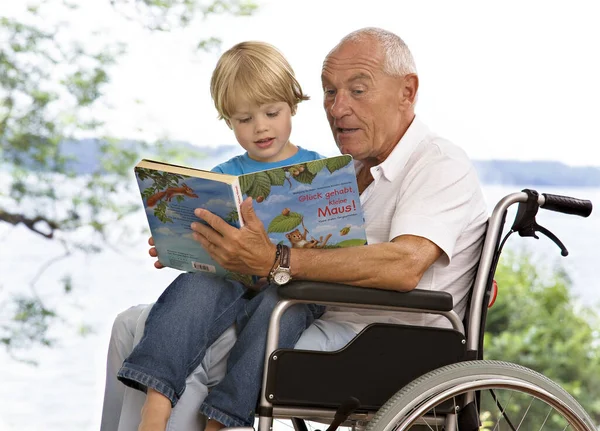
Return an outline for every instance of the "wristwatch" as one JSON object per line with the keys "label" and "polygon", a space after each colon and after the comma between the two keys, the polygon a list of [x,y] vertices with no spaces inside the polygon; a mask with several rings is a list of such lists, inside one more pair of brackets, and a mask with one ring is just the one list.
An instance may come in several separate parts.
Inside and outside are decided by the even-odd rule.
{"label": "wristwatch", "polygon": [[270,279],[277,285],[283,285],[287,283],[291,280],[290,261],[290,248],[286,245],[280,244],[280,254],[279,265],[273,269],[270,275]]}

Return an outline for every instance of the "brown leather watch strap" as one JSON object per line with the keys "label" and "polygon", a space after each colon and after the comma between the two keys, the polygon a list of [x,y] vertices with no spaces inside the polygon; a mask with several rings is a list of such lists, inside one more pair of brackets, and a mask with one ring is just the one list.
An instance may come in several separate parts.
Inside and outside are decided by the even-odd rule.
{"label": "brown leather watch strap", "polygon": [[277,244],[275,258],[272,266],[267,275],[267,281],[271,284],[272,280],[273,273],[280,259],[281,249],[282,245],[281,244]]}
{"label": "brown leather watch strap", "polygon": [[290,250],[289,246],[285,245],[281,245],[281,251],[280,262],[279,266],[288,269],[290,266]]}

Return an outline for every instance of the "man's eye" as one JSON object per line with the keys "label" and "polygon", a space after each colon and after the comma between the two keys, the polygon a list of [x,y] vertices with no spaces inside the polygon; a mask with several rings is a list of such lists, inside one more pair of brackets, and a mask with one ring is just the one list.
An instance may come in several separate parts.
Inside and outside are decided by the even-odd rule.
{"label": "man's eye", "polygon": [[356,95],[360,95],[364,93],[364,90],[360,89],[356,89],[352,90],[352,93]]}
{"label": "man's eye", "polygon": [[324,94],[327,96],[331,96],[335,95],[336,91],[333,89],[324,89]]}
{"label": "man's eye", "polygon": [[248,117],[249,118],[242,118],[238,120],[241,123],[247,123],[252,119]]}
{"label": "man's eye", "polygon": [[274,111],[276,112],[271,112],[267,113],[267,115],[269,118],[273,118],[278,116],[279,112],[280,111]]}

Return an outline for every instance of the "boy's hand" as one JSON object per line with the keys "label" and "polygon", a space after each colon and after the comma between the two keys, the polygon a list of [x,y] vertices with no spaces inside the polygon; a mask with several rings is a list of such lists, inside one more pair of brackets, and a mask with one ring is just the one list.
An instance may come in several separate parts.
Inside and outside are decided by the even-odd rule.
{"label": "boy's hand", "polygon": [[[151,247],[149,250],[149,255],[152,257],[157,258],[158,256],[157,250],[154,246],[154,241],[152,236],[148,239],[148,243]],[[163,266],[157,259],[154,263],[155,268],[160,269],[164,268],[164,264]]]}
{"label": "boy's hand", "polygon": [[195,215],[207,222],[208,226],[196,222],[191,224],[194,238],[208,251],[212,258],[226,269],[244,274],[264,276],[268,276],[274,260],[276,247],[270,240],[261,221],[256,215],[253,208],[251,198],[247,198],[241,205],[241,216],[246,224],[240,229],[231,226],[219,217],[204,209],[198,207],[195,211]]}

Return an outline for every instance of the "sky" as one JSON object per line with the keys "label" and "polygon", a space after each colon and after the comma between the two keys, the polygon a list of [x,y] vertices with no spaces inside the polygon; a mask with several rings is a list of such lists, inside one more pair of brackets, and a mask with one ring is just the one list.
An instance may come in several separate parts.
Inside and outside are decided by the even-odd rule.
{"label": "sky", "polygon": [[[98,108],[97,114],[106,120],[109,133],[124,138],[145,138],[166,137],[204,146],[236,144],[233,135],[222,121],[217,120],[209,91],[209,81],[219,53],[197,53],[194,48],[200,37],[217,36],[223,39],[222,51],[243,40],[264,40],[277,46],[287,57],[310,100],[301,104],[293,124],[292,143],[332,156],[337,152],[323,110],[320,77],[322,61],[331,48],[348,32],[367,26],[378,26],[394,32],[404,39],[415,57],[420,80],[419,100],[416,111],[432,130],[459,145],[474,159],[557,160],[570,165],[600,165],[599,137],[600,97],[600,28],[597,24],[600,1],[446,1],[258,0],[260,10],[249,18],[217,17],[196,21],[188,30],[171,33],[151,34],[116,14],[107,0],[85,0],[70,31],[73,37],[92,43],[91,29],[99,29],[103,38],[118,38],[129,43],[128,52],[115,68],[104,101],[107,106]],[[0,9],[18,15],[23,6],[4,2]]]}

